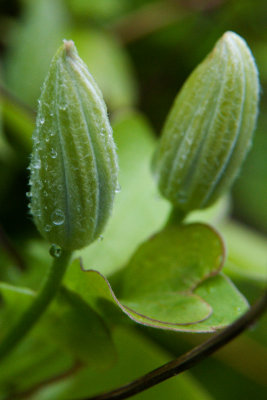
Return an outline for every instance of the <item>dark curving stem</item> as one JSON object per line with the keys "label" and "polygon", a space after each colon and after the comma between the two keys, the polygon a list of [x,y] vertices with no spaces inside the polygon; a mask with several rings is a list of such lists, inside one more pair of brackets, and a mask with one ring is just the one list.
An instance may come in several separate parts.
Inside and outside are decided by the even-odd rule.
{"label": "dark curving stem", "polygon": [[158,368],[130,383],[109,392],[85,399],[82,400],[95,400],[126,399],[172,377],[177,375],[182,372],[191,368],[225,345],[236,337],[255,322],[267,309],[267,291],[266,289],[261,297],[249,310],[233,323],[229,326],[200,345],[178,358]]}

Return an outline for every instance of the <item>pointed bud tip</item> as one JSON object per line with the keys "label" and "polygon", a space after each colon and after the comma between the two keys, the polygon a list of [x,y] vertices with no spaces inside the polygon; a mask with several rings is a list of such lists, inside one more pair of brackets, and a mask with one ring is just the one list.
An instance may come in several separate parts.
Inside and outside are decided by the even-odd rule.
{"label": "pointed bud tip", "polygon": [[63,45],[67,55],[70,56],[75,48],[75,44],[74,43],[72,40],[68,40],[64,39],[63,41],[64,45]]}

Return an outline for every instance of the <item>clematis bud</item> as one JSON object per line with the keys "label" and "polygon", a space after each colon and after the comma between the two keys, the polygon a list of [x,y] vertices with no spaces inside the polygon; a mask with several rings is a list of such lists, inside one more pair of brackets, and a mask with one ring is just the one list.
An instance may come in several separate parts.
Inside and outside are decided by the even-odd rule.
{"label": "clematis bud", "polygon": [[213,50],[193,72],[184,85],[177,97],[164,125],[162,137],[153,159],[153,168],[161,193],[177,208],[186,212],[207,207],[216,201],[218,197],[230,188],[240,169],[242,163],[251,145],[253,132],[257,117],[259,90],[258,72],[252,55],[245,41],[239,36],[232,32],[226,32],[216,44]]}
{"label": "clematis bud", "polygon": [[30,207],[36,226],[44,238],[66,250],[73,250],[84,247],[96,239],[101,234],[111,212],[114,196],[118,185],[117,178],[117,159],[112,134],[112,130],[108,119],[106,107],[99,89],[84,63],[80,58],[72,41],[64,41],[63,45],[58,51],[53,59],[40,96],[35,132],[33,138],[34,143],[30,166],[31,174],[30,180],[31,190],[28,195],[31,199]]}

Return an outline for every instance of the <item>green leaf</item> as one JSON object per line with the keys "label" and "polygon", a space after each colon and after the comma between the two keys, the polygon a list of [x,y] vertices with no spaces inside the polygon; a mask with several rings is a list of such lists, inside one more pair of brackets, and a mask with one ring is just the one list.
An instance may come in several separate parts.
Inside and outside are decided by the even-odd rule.
{"label": "green leaf", "polygon": [[230,281],[222,275],[217,275],[222,267],[224,259],[224,248],[220,237],[211,227],[201,224],[191,224],[178,227],[173,225],[166,228],[141,245],[128,264],[115,278],[115,294],[108,280],[98,272],[93,270],[81,271],[76,260],[71,267],[66,279],[66,283],[68,287],[79,292],[83,299],[100,312],[104,302],[110,302],[118,306],[131,319],[142,324],[158,328],[192,332],[209,332],[227,325],[247,309],[247,302]]}
{"label": "green leaf", "polygon": [[213,312],[209,319],[193,326],[192,325],[193,330],[199,332],[204,331],[202,332],[214,331],[225,327],[236,320],[242,314],[248,309],[248,303],[244,296],[241,294],[228,277],[221,273],[218,274],[218,275],[207,280],[201,284],[196,288],[195,293],[203,298],[206,302],[212,306]]}
{"label": "green leaf", "polygon": [[229,210],[229,197],[225,197],[221,199],[211,207],[202,211],[197,211],[192,213],[186,218],[186,222],[212,222],[217,228],[221,232],[222,236],[226,243],[227,253],[227,257],[224,268],[224,272],[231,277],[231,278],[250,282],[252,281],[260,285],[265,285],[267,277],[267,263],[266,265],[267,256],[266,237],[233,220],[227,218],[227,213]]}
{"label": "green leaf", "polygon": [[158,320],[164,323],[178,325],[190,324],[198,322],[209,317],[212,311],[210,307],[200,298],[194,294],[194,288],[204,280],[218,272],[222,266],[224,255],[223,245],[218,235],[208,226],[197,224],[192,224],[179,227],[173,225],[166,228],[141,246],[133,257],[124,271],[121,287],[122,303],[139,314],[147,317],[148,320],[155,320],[155,326]]}
{"label": "green leaf", "polygon": [[3,107],[1,95],[1,89],[0,91],[0,159],[1,165],[3,161],[5,164],[6,160],[7,162],[9,158],[13,156],[12,150],[6,139],[4,132],[3,126],[2,109]]}
{"label": "green leaf", "polygon": [[114,207],[111,218],[103,235],[103,240],[94,242],[88,247],[76,254],[82,257],[84,263],[87,267],[96,269],[107,275],[116,271],[125,264],[138,245],[159,229],[165,221],[170,208],[169,204],[164,200],[158,197],[158,193],[150,171],[150,161],[155,143],[152,130],[145,118],[140,114],[132,112],[126,115],[114,124],[114,139],[117,146],[120,167],[119,176],[119,180],[121,187],[121,192],[116,196]]}
{"label": "green leaf", "polygon": [[[114,359],[114,348],[107,328],[100,316],[95,313],[78,295],[69,291],[62,289],[49,309],[27,337],[33,341],[37,340],[45,345],[51,343],[71,355],[76,359],[81,360],[86,364],[91,365],[95,368],[103,368],[111,365]],[[0,283],[1,304],[0,313],[0,339],[7,334],[9,329],[34,298],[35,292],[27,289],[10,285],[4,283]]]}
{"label": "green leaf", "polygon": [[4,367],[1,367],[0,384],[0,399],[15,398],[14,393],[26,390],[38,384],[43,380],[50,379],[59,374],[71,368],[75,362],[70,355],[52,343],[45,342],[39,338],[32,337],[32,335],[26,338],[20,346],[5,360]]}
{"label": "green leaf", "polygon": [[95,29],[80,30],[72,32],[72,36],[81,57],[87,65],[90,71],[100,88],[107,104],[111,111],[124,107],[131,106],[135,104],[137,96],[137,90],[131,63],[126,51],[113,36]]}
{"label": "green leaf", "polygon": [[27,288],[21,287],[17,287],[6,283],[0,282],[0,341],[5,335],[8,331],[10,326],[14,323],[18,315],[23,312],[32,301],[34,296],[34,292]]}
{"label": "green leaf", "polygon": [[26,3],[22,19],[19,25],[14,27],[9,40],[9,51],[7,55],[6,66],[6,82],[8,87],[22,100],[31,105],[35,105],[40,93],[40,88],[48,69],[52,57],[60,44],[66,30],[68,17],[67,17],[65,8],[61,0],[32,0]]}
{"label": "green leaf", "polygon": [[267,275],[267,254],[266,237],[255,232],[249,229],[245,226],[233,221],[227,220],[219,225],[220,231],[221,231],[226,242],[228,255],[225,268],[225,272],[234,278],[245,280],[253,281],[263,285],[266,285]]}
{"label": "green leaf", "polygon": [[[113,368],[100,374],[88,369],[84,369],[74,376],[63,382],[53,383],[47,387],[44,387],[42,391],[38,391],[32,400],[62,400],[84,398],[98,394],[113,389],[129,382],[156,368],[170,360],[170,355],[151,340],[136,330],[123,327],[116,327],[113,332],[113,336],[118,354],[117,362]],[[137,400],[173,399],[194,400],[213,400],[203,386],[195,380],[188,371],[174,379],[170,379],[142,393],[138,394],[134,397]]]}
{"label": "green leaf", "polygon": [[104,20],[113,18],[119,16],[129,9],[129,3],[133,3],[126,0],[100,0],[96,1],[80,0],[66,0],[72,12],[76,15],[81,18],[90,18],[98,20]]}
{"label": "green leaf", "polygon": [[3,107],[3,118],[6,125],[9,129],[12,137],[19,150],[21,151],[21,145],[23,150],[23,154],[25,157],[25,149],[27,153],[31,150],[32,146],[32,134],[34,127],[34,113],[22,105],[16,103],[10,98],[2,95]]}
{"label": "green leaf", "polygon": [[53,336],[53,340],[61,347],[70,352],[86,364],[92,365],[95,368],[107,368],[115,360],[115,352],[108,329],[99,315],[89,307],[87,303],[83,301],[81,297],[75,293],[63,288],[57,297],[56,301],[53,305],[51,311],[47,316],[48,327],[47,332]]}

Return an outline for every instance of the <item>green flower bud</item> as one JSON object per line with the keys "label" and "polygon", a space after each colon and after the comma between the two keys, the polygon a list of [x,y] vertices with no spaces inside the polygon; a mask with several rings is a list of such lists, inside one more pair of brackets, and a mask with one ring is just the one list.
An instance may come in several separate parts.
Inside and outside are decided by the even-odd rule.
{"label": "green flower bud", "polygon": [[38,109],[36,128],[33,138],[34,144],[30,167],[31,173],[30,181],[31,191],[28,195],[31,199],[30,209],[37,227],[44,238],[66,250],[73,250],[81,248],[92,242],[101,234],[110,214],[116,189],[118,185],[117,176],[118,168],[114,142],[105,104],[99,89],[84,63],[79,57],[72,41],[64,41],[64,45],[60,48],[53,59],[41,93]]}
{"label": "green flower bud", "polygon": [[193,72],[184,85],[177,97],[166,121],[161,139],[153,160],[153,168],[161,193],[177,208],[185,212],[210,206],[221,194],[230,188],[251,145],[252,137],[257,117],[259,90],[258,72],[252,55],[245,41],[239,36],[232,32],[226,32],[216,44],[213,50]]}

